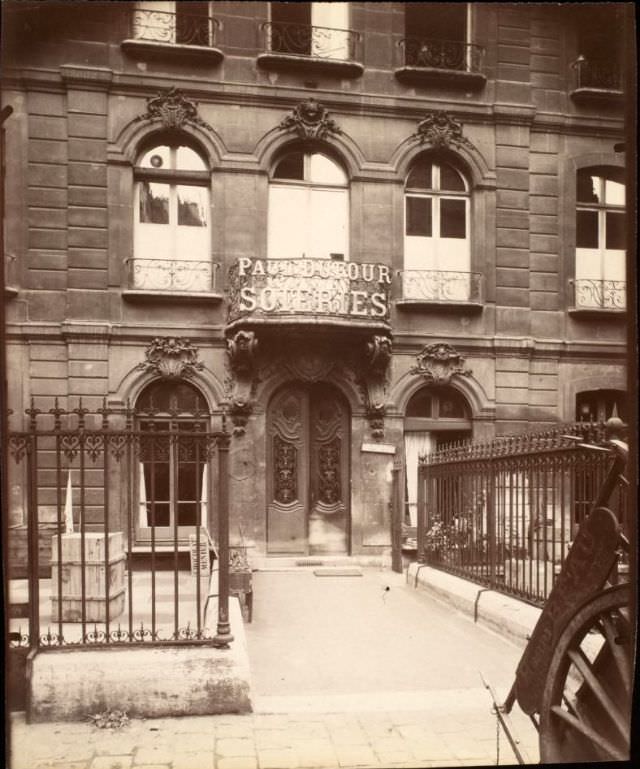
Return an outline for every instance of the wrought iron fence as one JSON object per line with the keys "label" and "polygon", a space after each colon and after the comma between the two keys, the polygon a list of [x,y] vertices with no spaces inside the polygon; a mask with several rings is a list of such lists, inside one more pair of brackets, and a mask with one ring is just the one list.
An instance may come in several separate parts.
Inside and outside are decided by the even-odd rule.
{"label": "wrought iron fence", "polygon": [[140,258],[127,260],[129,286],[135,289],[191,292],[195,293],[212,292],[216,290],[217,273],[219,265],[210,261],[178,260]]}
{"label": "wrought iron fence", "polygon": [[[26,580],[10,579],[10,645],[35,649],[146,643],[227,645],[231,640],[228,611],[229,580],[228,469],[229,438],[223,416],[204,413],[161,415],[155,412],[102,407],[89,412],[80,400],[76,409],[61,409],[56,399],[54,408],[41,410],[30,404],[27,429],[9,432],[10,483],[21,490],[26,513]],[[217,602],[217,617],[208,600],[213,594]],[[217,418],[220,429],[212,429]]]}
{"label": "wrought iron fence", "polygon": [[[462,443],[450,445],[421,460],[418,478],[418,561],[452,573],[536,604],[542,604],[548,595],[579,525],[589,512],[613,460],[611,453],[604,448],[606,434],[605,425],[579,424],[565,426],[544,433],[498,438],[487,444]],[[625,528],[627,499],[626,489],[619,487],[610,503]]]}
{"label": "wrought iron fence", "polygon": [[484,47],[478,45],[457,41],[416,37],[407,37],[400,40],[398,44],[402,59],[402,65],[409,67],[450,70],[473,73],[480,73],[484,52]]}
{"label": "wrought iron fence", "polygon": [[479,273],[433,270],[404,270],[399,272],[402,283],[402,299],[438,303],[483,303],[483,276]]}
{"label": "wrought iron fence", "polygon": [[188,12],[181,3],[177,12],[170,12],[147,9],[135,9],[132,14],[131,21],[131,35],[133,39],[144,41],[205,47],[211,47],[215,45],[215,35],[220,23],[214,18],[202,13]]}
{"label": "wrought iron fence", "polygon": [[572,66],[576,73],[576,87],[614,91],[622,90],[622,69],[615,57],[599,59],[587,58],[581,56],[574,62]]}
{"label": "wrought iron fence", "polygon": [[269,22],[261,24],[261,28],[264,34],[264,49],[273,53],[289,54],[328,59],[360,61],[361,57],[361,37],[359,33],[349,30],[324,27],[284,22]]}
{"label": "wrought iron fence", "polygon": [[593,309],[626,310],[626,281],[609,280],[577,279],[572,281],[574,290],[574,305],[576,309]]}

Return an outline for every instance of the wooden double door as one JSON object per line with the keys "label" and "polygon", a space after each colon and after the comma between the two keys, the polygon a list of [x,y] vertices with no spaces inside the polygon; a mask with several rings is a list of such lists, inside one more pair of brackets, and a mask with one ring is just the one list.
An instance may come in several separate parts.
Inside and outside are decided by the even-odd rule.
{"label": "wooden double door", "polygon": [[267,424],[267,552],[273,554],[340,554],[349,552],[350,516],[350,415],[348,405],[336,388],[323,383],[303,384],[296,383],[279,390],[270,403]]}

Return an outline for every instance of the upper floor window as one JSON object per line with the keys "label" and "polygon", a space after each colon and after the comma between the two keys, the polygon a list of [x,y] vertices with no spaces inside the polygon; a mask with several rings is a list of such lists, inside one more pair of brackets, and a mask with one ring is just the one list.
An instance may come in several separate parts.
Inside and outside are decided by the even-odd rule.
{"label": "upper floor window", "polygon": [[135,169],[133,288],[164,290],[210,291],[212,287],[212,268],[210,252],[210,176],[206,161],[196,150],[177,139],[171,137],[146,149],[139,156]]}
{"label": "upper floor window", "polygon": [[344,60],[354,58],[352,49],[353,37],[349,30],[349,4],[345,2],[271,2],[270,48],[272,52],[301,55],[329,59]]}
{"label": "upper floor window", "polygon": [[626,272],[625,191],[623,170],[604,166],[578,169],[576,188],[576,236],[575,307],[580,308],[625,309]]}
{"label": "upper floor window", "polygon": [[202,46],[213,46],[214,22],[210,15],[209,2],[194,1],[186,2],[159,0],[143,0],[136,2],[133,14],[133,39],[172,44]]}
{"label": "upper floor window", "polygon": [[269,186],[268,239],[268,258],[318,258],[349,259],[349,195],[348,178],[343,168],[334,160],[324,153],[295,150],[283,155],[275,166]]}
{"label": "upper floor window", "polygon": [[469,185],[464,176],[451,164],[443,160],[426,157],[419,159],[410,170],[405,187],[405,221],[403,298],[440,301],[448,299],[455,300],[468,300],[470,296],[470,243],[469,230],[470,208]]}
{"label": "upper floor window", "polygon": [[622,89],[622,42],[624,38],[624,8],[616,7],[624,4],[602,3],[580,7],[576,6],[572,21],[575,25],[577,37],[577,50],[578,58],[574,65],[577,76],[576,89],[617,91]]}
{"label": "upper floor window", "polygon": [[600,390],[586,391],[576,394],[576,422],[606,422],[611,416],[617,416],[626,423],[626,393],[620,390],[610,389],[602,389]]}

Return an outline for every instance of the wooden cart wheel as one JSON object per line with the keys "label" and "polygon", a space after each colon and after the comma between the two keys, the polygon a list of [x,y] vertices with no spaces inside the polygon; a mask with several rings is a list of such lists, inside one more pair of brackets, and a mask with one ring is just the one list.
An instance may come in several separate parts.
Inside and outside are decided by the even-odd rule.
{"label": "wooden cart wheel", "polygon": [[621,584],[601,592],[580,608],[562,632],[554,649],[543,694],[540,715],[540,757],[542,762],[583,762],[609,760],[628,760],[630,747],[631,692],[633,678],[630,617],[629,612],[630,592],[629,585]]}

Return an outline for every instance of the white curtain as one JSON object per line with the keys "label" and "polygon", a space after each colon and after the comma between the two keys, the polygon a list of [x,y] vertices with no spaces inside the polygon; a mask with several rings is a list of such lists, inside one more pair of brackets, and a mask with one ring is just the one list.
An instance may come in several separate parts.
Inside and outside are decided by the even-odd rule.
{"label": "white curtain", "polygon": [[147,505],[146,486],[143,462],[139,462],[139,527],[144,528],[148,527],[148,516]]}
{"label": "white curtain", "polygon": [[419,456],[430,453],[435,449],[435,441],[430,432],[424,431],[416,431],[414,432],[406,432],[404,437],[405,445],[405,461],[407,485],[408,504],[410,523],[412,527],[417,526],[417,497],[418,475],[418,462]]}

